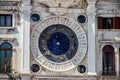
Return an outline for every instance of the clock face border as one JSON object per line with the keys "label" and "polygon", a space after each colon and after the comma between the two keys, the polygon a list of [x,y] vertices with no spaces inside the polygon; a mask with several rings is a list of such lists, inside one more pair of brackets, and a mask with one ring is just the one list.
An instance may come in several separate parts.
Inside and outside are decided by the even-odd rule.
{"label": "clock face border", "polygon": [[[53,16],[55,17],[50,17],[45,19],[37,24],[35,26],[31,34],[31,51],[33,55],[35,60],[42,66],[50,70],[55,71],[66,71],[71,69],[75,67],[82,61],[85,56],[87,49],[87,40],[86,35],[84,31],[80,25],[78,23],[71,19],[67,17],[63,16]],[[54,62],[49,60],[44,56],[43,55],[41,52],[39,48],[39,38],[41,33],[48,27],[52,25],[56,25],[58,24],[64,25],[66,26],[73,30],[77,37],[78,41],[78,48],[76,53],[74,57],[71,59],[67,61],[59,63],[58,62]]]}

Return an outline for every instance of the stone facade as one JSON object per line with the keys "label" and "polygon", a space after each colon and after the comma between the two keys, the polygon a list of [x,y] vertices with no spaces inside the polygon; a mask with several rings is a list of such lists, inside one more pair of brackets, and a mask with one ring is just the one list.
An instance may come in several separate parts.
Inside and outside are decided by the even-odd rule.
{"label": "stone facade", "polygon": [[[98,29],[99,23],[98,18],[101,17],[110,17],[108,18],[115,17],[120,17],[120,9],[119,11],[120,1],[118,0],[0,0],[0,14],[5,15],[3,14],[8,14],[12,15],[12,26],[10,27],[0,26],[0,45],[5,42],[6,42],[10,43],[13,47],[12,48],[12,54],[11,73],[7,74],[0,74],[0,79],[4,80],[5,79],[11,78],[11,79],[15,78],[19,80],[115,80],[119,80],[120,62],[119,58],[120,56],[120,28],[118,29]],[[74,56],[71,60],[67,61],[69,62],[59,64],[55,62],[54,63],[46,59],[42,56],[40,51],[38,50],[39,48],[34,46],[38,46],[38,38],[42,31],[49,26],[53,25],[57,25],[55,24],[62,24],[68,26],[74,31],[77,36],[79,45],[81,44],[82,45],[77,48],[81,50],[76,52],[75,58]],[[107,45],[109,45],[113,46],[114,50],[114,59],[113,63],[114,69],[114,75],[103,75],[103,48]],[[84,65],[86,69],[84,73],[80,73],[78,70],[79,65]],[[39,70],[35,73],[31,68],[33,64],[37,64],[39,66]],[[77,18],[81,15],[85,17],[85,21],[84,23],[80,23]],[[34,16],[39,16],[39,20],[37,22],[36,17],[32,19],[32,14],[38,14]]]}

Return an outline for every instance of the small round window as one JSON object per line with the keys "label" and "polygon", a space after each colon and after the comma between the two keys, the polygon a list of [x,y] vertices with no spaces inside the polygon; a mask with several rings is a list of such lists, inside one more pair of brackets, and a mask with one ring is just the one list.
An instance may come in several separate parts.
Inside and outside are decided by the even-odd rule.
{"label": "small round window", "polygon": [[84,24],[86,21],[86,16],[84,15],[79,15],[77,19],[77,20],[80,24]]}
{"label": "small round window", "polygon": [[31,17],[31,19],[35,22],[39,21],[40,20],[40,16],[37,14],[32,14]]}
{"label": "small round window", "polygon": [[40,69],[39,65],[38,64],[34,64],[31,66],[31,70],[34,72],[38,72]]}
{"label": "small round window", "polygon": [[83,65],[79,65],[78,68],[77,68],[79,73],[85,73],[86,71],[86,67]]}

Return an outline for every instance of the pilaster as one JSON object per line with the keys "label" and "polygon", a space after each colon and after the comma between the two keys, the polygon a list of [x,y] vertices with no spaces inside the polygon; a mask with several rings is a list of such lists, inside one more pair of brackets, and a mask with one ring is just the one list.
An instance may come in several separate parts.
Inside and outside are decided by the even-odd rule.
{"label": "pilaster", "polygon": [[115,65],[116,69],[116,74],[119,78],[120,74],[119,73],[119,66],[120,68],[119,64],[120,66],[119,61],[120,61],[119,58],[120,60],[119,54],[120,56],[119,51],[116,51],[115,56],[115,61],[116,67]]}
{"label": "pilaster", "polygon": [[22,23],[21,28],[22,26],[22,35],[21,33],[22,37],[22,51],[23,49],[22,54],[22,71],[20,72],[25,73],[30,73],[29,67],[30,63],[30,19],[31,7],[29,6],[22,6],[21,9],[22,18],[21,19]]}
{"label": "pilaster", "polygon": [[16,49],[13,49],[12,56],[12,66],[11,64],[12,70],[13,75],[15,72],[15,68],[16,64],[15,66],[16,60],[15,62],[16,53]]}
{"label": "pilaster", "polygon": [[94,2],[88,2],[87,12],[88,18],[88,75],[96,75],[96,49],[95,44],[96,46],[95,41],[96,37],[95,39],[96,31],[95,33],[96,28],[95,30],[96,26],[96,14],[95,10],[96,12],[95,5],[96,2],[92,1]]}
{"label": "pilaster", "polygon": [[118,61],[119,63],[118,67],[119,65],[119,71],[118,69],[119,73],[118,75],[120,79],[120,46],[119,49],[119,61]]}

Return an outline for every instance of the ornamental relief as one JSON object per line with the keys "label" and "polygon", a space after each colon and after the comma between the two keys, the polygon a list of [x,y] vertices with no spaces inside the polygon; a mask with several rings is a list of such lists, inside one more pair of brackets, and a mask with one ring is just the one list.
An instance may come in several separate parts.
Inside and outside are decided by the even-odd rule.
{"label": "ornamental relief", "polygon": [[50,8],[78,8],[83,9],[87,8],[87,1],[85,0],[52,0],[46,1],[44,0],[40,2],[39,1],[40,5],[44,5],[49,7]]}
{"label": "ornamental relief", "polygon": [[21,1],[0,1],[0,6],[20,6],[21,5]]}

